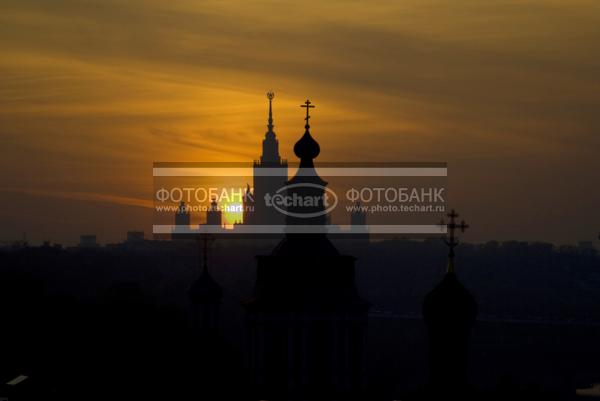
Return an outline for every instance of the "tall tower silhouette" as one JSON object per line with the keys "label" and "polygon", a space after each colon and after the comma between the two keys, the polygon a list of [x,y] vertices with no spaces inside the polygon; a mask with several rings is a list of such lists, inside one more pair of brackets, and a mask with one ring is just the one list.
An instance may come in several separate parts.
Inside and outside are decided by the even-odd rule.
{"label": "tall tower silhouette", "polygon": [[223,223],[222,218],[222,212],[219,207],[216,198],[213,198],[207,211],[206,216],[206,225],[221,227]]}
{"label": "tall tower silhouette", "polygon": [[445,241],[449,248],[447,272],[440,283],[426,296],[423,305],[423,313],[428,335],[428,359],[429,365],[428,390],[434,393],[465,395],[468,389],[467,375],[470,333],[477,314],[477,305],[475,300],[468,290],[461,284],[455,273],[454,258],[455,254],[454,250],[458,242],[455,236],[455,229],[463,231],[468,227],[463,220],[459,225],[455,220],[459,215],[453,210],[448,215],[450,221],[446,224],[442,220],[442,225],[446,225],[450,236]]}
{"label": "tall tower silhouette", "polygon": [[184,201],[181,201],[175,214],[175,222],[176,228],[171,235],[171,239],[183,239],[188,238],[190,227],[190,213]]}
{"label": "tall tower silhouette", "polygon": [[190,224],[190,213],[187,209],[186,205],[184,201],[181,201],[175,215],[175,224],[179,226],[183,226],[189,228]]}
{"label": "tall tower silhouette", "polygon": [[287,179],[287,161],[281,158],[279,152],[279,143],[274,130],[272,107],[274,96],[274,92],[268,92],[267,97],[269,101],[269,109],[267,131],[262,142],[262,153],[259,159],[254,161],[253,170],[253,190],[250,194],[249,190],[244,198],[245,211],[249,205],[254,209],[244,213],[244,224],[259,225],[283,225],[286,217],[272,207],[268,206],[265,201],[265,195],[273,195],[276,191],[284,186]]}
{"label": "tall tower silhouette", "polygon": [[281,158],[279,154],[279,144],[275,134],[274,129],[272,111],[272,101],[274,98],[274,92],[268,92],[267,97],[269,100],[269,109],[267,131],[263,140],[262,145],[262,154],[260,158],[260,164],[267,165],[273,165],[278,166],[282,162]]}
{"label": "tall tower silhouette", "polygon": [[[361,398],[365,333],[369,303],[360,297],[355,284],[355,260],[352,256],[341,255],[324,234],[288,232],[271,254],[257,257],[257,275],[253,297],[246,303],[250,361],[257,398],[272,400],[351,400]],[[312,184],[327,185],[314,170],[313,159],[320,153],[319,145],[311,136],[307,109],[305,133],[294,147],[294,152],[301,160],[298,172],[287,184],[299,184],[288,191],[288,195],[304,196],[306,187],[312,196],[323,194],[324,187],[318,188]],[[288,225],[322,224],[325,214],[308,218],[288,217]],[[307,212],[310,216],[323,209],[322,205],[302,209],[287,209],[296,213]]]}

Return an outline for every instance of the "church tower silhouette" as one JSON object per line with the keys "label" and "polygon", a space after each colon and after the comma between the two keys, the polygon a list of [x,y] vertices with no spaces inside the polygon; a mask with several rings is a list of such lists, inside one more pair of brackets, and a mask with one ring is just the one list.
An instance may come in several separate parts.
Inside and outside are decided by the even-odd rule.
{"label": "church tower silhouette", "polygon": [[[281,158],[279,152],[279,143],[274,130],[272,107],[272,102],[274,98],[274,92],[268,92],[267,97],[269,101],[269,109],[267,131],[262,143],[262,153],[259,159],[254,161],[253,168],[253,190],[247,189],[244,198],[244,224],[255,225],[282,225],[286,222],[283,215],[273,208],[266,205],[265,199],[265,195],[273,195],[276,191],[284,186],[287,179],[287,161]],[[249,210],[249,206],[253,206],[253,210]]]}
{"label": "church tower silhouette", "polygon": [[469,392],[467,377],[470,337],[470,333],[477,316],[477,305],[475,300],[468,290],[462,285],[455,274],[454,257],[454,249],[458,244],[455,234],[456,229],[463,231],[468,227],[463,220],[459,225],[454,219],[459,216],[453,209],[448,215],[450,219],[449,224],[441,223],[448,227],[449,237],[446,243],[449,247],[447,272],[440,283],[427,295],[423,303],[423,314],[427,330],[428,342],[428,358],[429,370],[427,391],[433,394],[443,395],[447,397],[451,394],[463,397],[468,396]]}
{"label": "church tower silhouette", "polygon": [[[288,232],[270,255],[257,256],[257,275],[253,297],[246,303],[250,361],[257,399],[280,400],[347,400],[360,399],[363,385],[364,349],[365,333],[369,303],[360,297],[355,284],[355,258],[340,254],[324,233],[306,233]],[[305,133],[294,147],[294,152],[301,159],[299,171],[287,184],[293,185],[287,195],[306,195],[305,188],[312,195],[323,195],[325,182],[317,175],[312,161],[320,152],[319,144],[310,135],[308,100]],[[312,216],[324,207],[311,205],[305,210],[287,209],[295,213],[306,212],[312,217],[287,217],[288,228],[292,225],[317,225],[325,222],[324,214]]]}
{"label": "church tower silhouette", "polygon": [[199,258],[202,262],[200,275],[189,288],[188,294],[192,309],[192,323],[193,331],[203,336],[212,336],[216,335],[219,318],[220,309],[223,295],[223,291],[220,285],[213,279],[208,270],[208,236],[204,235],[202,241],[202,257],[200,258],[200,240],[198,240]]}

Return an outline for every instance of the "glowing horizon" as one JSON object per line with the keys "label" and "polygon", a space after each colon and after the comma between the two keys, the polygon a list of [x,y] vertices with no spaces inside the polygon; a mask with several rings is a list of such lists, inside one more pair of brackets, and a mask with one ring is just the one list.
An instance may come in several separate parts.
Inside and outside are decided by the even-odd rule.
{"label": "glowing horizon", "polygon": [[[454,205],[470,215],[474,226],[469,238],[474,241],[516,239],[572,243],[596,237],[600,192],[595,184],[598,168],[600,85],[599,77],[600,3],[592,1],[498,0],[487,2],[437,0],[363,3],[342,1],[308,4],[261,1],[250,8],[237,1],[99,1],[81,3],[69,1],[9,0],[2,6],[0,44],[4,56],[0,62],[0,135],[3,172],[0,240],[19,238],[25,231],[35,243],[48,239],[74,244],[81,232],[96,232],[103,243],[118,240],[131,228],[150,232],[150,212],[143,204],[151,199],[153,161],[250,161],[258,157],[267,122],[267,90],[275,91],[274,122],[282,157],[293,160],[292,144],[303,134],[304,116],[300,105],[308,96],[317,106],[311,119],[312,131],[323,150],[317,161],[448,161]],[[547,225],[547,220],[561,218],[562,225]]]}

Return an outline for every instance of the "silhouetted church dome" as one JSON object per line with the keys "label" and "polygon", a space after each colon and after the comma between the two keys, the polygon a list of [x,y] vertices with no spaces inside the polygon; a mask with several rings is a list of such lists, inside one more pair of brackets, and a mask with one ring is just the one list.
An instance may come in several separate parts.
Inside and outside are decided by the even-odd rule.
{"label": "silhouetted church dome", "polygon": [[192,303],[217,303],[221,301],[223,295],[223,291],[221,287],[212,277],[207,270],[204,270],[200,277],[192,284],[188,292],[188,295]]}
{"label": "silhouetted church dome", "polygon": [[447,272],[442,280],[425,298],[423,305],[423,315],[427,325],[443,323],[460,324],[468,327],[474,323],[477,313],[477,305],[475,300],[471,294],[459,281],[455,273],[451,272]]}
{"label": "silhouetted church dome", "polygon": [[301,159],[314,159],[319,155],[320,151],[320,147],[319,145],[310,134],[310,133],[307,129],[302,137],[298,140],[294,146],[294,152],[297,157]]}

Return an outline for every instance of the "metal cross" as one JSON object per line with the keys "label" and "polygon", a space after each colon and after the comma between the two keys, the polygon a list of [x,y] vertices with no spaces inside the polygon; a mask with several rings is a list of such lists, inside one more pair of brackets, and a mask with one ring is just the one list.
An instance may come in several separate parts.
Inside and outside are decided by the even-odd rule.
{"label": "metal cross", "polygon": [[301,107],[306,108],[306,115],[305,119],[308,126],[310,116],[309,115],[309,109],[311,108],[315,108],[315,106],[313,105],[311,105],[311,103],[309,99],[308,98],[305,102],[305,104],[300,106]]}
{"label": "metal cross", "polygon": [[459,243],[459,242],[455,235],[455,230],[458,229],[463,233],[469,226],[463,219],[460,224],[456,222],[456,218],[460,216],[453,208],[450,213],[447,214],[450,220],[447,224],[442,218],[440,225],[448,227],[447,228],[449,236],[446,238],[444,238],[444,241],[450,249],[449,257],[454,257],[454,249]]}
{"label": "metal cross", "polygon": [[[202,234],[202,240],[203,244],[201,254],[202,252],[202,261],[201,270],[203,273],[208,272],[208,244],[209,240],[214,242],[214,238],[208,234],[204,234],[203,236]],[[200,238],[198,238],[198,248],[200,252]]]}

